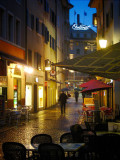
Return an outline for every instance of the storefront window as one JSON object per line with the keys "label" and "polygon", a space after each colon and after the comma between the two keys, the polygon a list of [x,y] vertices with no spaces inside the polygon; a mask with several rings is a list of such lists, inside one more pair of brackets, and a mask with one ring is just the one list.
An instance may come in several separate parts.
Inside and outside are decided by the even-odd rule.
{"label": "storefront window", "polygon": [[26,99],[24,100],[26,100],[25,104],[28,106],[31,106],[32,104],[32,86],[30,85],[26,85]]}
{"label": "storefront window", "polygon": [[43,107],[43,87],[41,86],[37,87],[39,88],[39,108]]}

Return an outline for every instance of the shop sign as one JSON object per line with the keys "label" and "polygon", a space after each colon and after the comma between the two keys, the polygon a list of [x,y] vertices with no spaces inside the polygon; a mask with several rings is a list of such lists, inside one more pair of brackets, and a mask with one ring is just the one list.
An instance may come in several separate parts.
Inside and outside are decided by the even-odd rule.
{"label": "shop sign", "polygon": [[0,76],[0,86],[7,86],[7,76]]}
{"label": "shop sign", "polygon": [[84,104],[94,104],[94,98],[84,98]]}
{"label": "shop sign", "polygon": [[14,75],[21,75],[21,70],[19,68],[15,67],[14,71]]}
{"label": "shop sign", "polygon": [[87,30],[91,27],[90,26],[84,25],[80,25],[78,26],[77,24],[73,24],[72,29],[75,30]]}
{"label": "shop sign", "polygon": [[55,76],[56,74],[55,70],[51,70],[50,72],[50,76]]}

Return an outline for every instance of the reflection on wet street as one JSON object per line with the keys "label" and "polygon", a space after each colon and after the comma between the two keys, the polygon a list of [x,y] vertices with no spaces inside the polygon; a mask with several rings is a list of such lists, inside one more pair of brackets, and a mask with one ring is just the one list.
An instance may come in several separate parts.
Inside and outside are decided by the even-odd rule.
{"label": "reflection on wet street", "polygon": [[[30,144],[30,141],[33,135],[34,136],[36,134],[43,133],[50,134],[52,137],[54,143],[59,143],[60,141],[60,137],[64,132],[68,132],[70,131],[70,127],[72,124],[79,123],[79,120],[78,109],[81,109],[82,103],[82,99],[79,99],[79,101],[77,104],[73,98],[69,98],[67,103],[66,106],[66,111],[65,115],[61,115],[60,109],[60,105],[59,104],[52,108],[38,112],[39,113],[36,113],[30,121],[20,125],[18,127],[16,126],[4,132],[0,132],[0,154],[1,152],[1,146],[3,142],[9,141],[13,141],[23,143],[24,145],[26,144]],[[0,158],[1,160],[1,156]]]}

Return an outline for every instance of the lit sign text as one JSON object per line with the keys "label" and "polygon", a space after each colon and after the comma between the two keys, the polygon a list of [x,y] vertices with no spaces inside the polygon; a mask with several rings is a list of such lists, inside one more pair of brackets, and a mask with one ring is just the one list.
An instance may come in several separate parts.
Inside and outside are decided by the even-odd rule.
{"label": "lit sign text", "polygon": [[91,27],[90,26],[82,25],[78,26],[77,24],[73,24],[72,29],[75,30],[87,30]]}

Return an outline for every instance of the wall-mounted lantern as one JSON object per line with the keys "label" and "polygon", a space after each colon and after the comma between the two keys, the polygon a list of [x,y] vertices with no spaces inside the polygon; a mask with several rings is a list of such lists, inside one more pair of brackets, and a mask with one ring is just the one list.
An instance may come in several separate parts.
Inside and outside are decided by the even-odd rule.
{"label": "wall-mounted lantern", "polygon": [[100,39],[99,42],[101,48],[106,48],[107,44],[107,40],[103,39]]}
{"label": "wall-mounted lantern", "polygon": [[45,63],[45,71],[50,71],[51,69],[51,63],[48,58],[47,60],[46,58]]}

